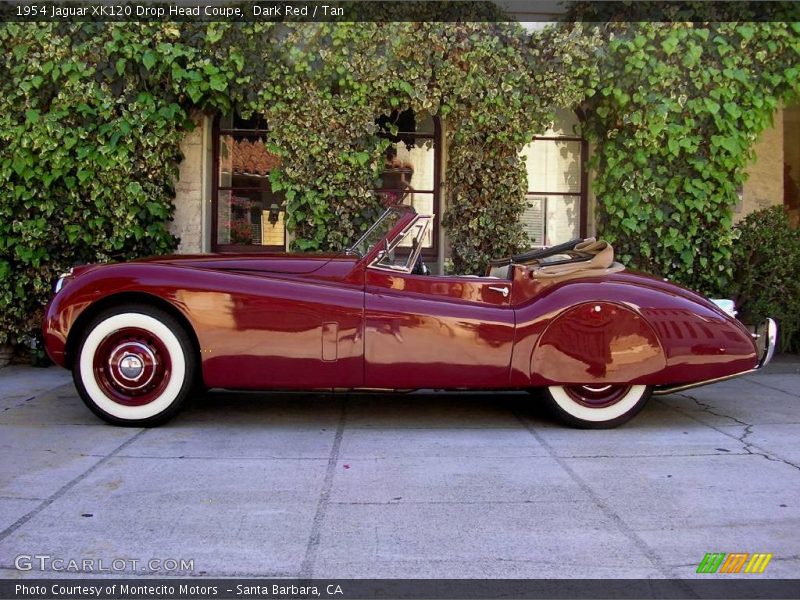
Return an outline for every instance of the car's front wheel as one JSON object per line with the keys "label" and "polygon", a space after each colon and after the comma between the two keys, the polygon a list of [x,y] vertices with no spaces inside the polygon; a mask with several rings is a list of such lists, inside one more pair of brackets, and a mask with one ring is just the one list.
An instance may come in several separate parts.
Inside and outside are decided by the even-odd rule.
{"label": "car's front wheel", "polygon": [[196,369],[195,355],[192,343],[184,328],[168,313],[150,306],[128,305],[106,310],[91,321],[82,336],[73,365],[73,377],[78,391],[85,404],[99,417],[112,424],[131,426],[155,426],[167,421],[179,411],[193,387]]}
{"label": "car's front wheel", "polygon": [[599,429],[612,428],[631,420],[644,406],[652,393],[652,388],[644,385],[568,385],[564,386],[551,386],[546,389],[545,396],[558,417],[572,426],[588,429]]}

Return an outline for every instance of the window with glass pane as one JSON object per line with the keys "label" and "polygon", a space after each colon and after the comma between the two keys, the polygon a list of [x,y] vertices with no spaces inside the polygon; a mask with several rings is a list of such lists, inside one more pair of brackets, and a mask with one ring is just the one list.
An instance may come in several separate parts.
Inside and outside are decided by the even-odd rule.
{"label": "window with glass pane", "polygon": [[412,250],[418,248],[429,227],[429,219],[420,219],[411,226],[399,243],[395,245],[378,261],[378,265],[385,268],[410,272],[413,266],[412,261],[415,253],[410,251],[402,252],[402,249]]}
{"label": "window with glass pane", "polygon": [[[440,133],[438,122],[430,116],[419,118],[410,110],[378,118],[378,125],[383,136],[389,139],[392,143],[386,153],[384,171],[376,193],[388,204],[402,199],[402,203],[413,206],[418,213],[429,215],[434,214],[438,224],[439,214],[439,195]],[[423,253],[428,256],[436,256],[437,237],[435,233],[437,224],[428,228],[422,241]]]}
{"label": "window with glass pane", "polygon": [[580,193],[581,185],[581,141],[562,141],[551,139],[535,140],[526,147],[526,166],[529,190],[556,193]]}
{"label": "window with glass pane", "polygon": [[581,138],[567,133],[576,131],[577,118],[572,114],[562,110],[559,122],[543,136],[537,137],[523,149],[528,182],[528,192],[526,198],[526,208],[521,219],[524,228],[530,239],[530,246],[535,247],[556,245],[581,236],[585,228],[586,181],[585,176],[586,144]]}
{"label": "window with glass pane", "polygon": [[266,145],[267,128],[263,118],[256,116],[246,120],[237,115],[220,117],[215,148],[216,169],[214,206],[216,223],[212,248],[217,251],[236,250],[281,250],[285,249],[284,196],[271,191],[269,176],[272,171],[280,166],[279,158],[270,152]]}

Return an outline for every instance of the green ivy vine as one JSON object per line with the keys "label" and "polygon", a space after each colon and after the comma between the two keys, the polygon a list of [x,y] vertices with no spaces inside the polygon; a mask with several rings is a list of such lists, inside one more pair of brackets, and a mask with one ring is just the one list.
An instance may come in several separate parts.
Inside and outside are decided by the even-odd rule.
{"label": "green ivy vine", "polygon": [[272,189],[286,193],[287,225],[298,250],[342,249],[362,232],[380,209],[372,192],[380,175],[387,141],[376,130],[375,117],[410,108],[419,113],[451,118],[450,212],[444,218],[450,230],[457,270],[478,271],[489,257],[518,247],[525,242],[516,220],[523,206],[524,174],[517,154],[523,143],[544,126],[565,87],[567,47],[551,47],[543,53],[545,36],[535,42],[519,25],[484,23],[290,23],[82,23],[0,24],[0,43],[8,61],[8,73],[0,84],[0,181],[8,192],[0,203],[0,341],[16,341],[36,330],[54,278],[73,263],[124,259],[171,251],[177,243],[168,230],[182,137],[193,126],[190,116],[194,110],[261,112],[270,124],[269,145],[284,161],[271,177]]}
{"label": "green ivy vine", "polygon": [[613,23],[604,27],[600,71],[610,75],[601,79],[592,96],[584,102],[584,133],[595,143],[591,164],[596,174],[592,185],[597,198],[598,231],[616,246],[623,262],[707,293],[725,292],[731,284],[732,268],[731,257],[737,231],[732,228],[732,210],[746,176],[745,167],[753,157],[752,148],[758,134],[768,126],[780,102],[800,92],[800,23],[661,23]]}
{"label": "green ivy vine", "polygon": [[527,186],[520,151],[533,135],[546,129],[556,108],[581,105],[585,133],[594,140],[599,225],[630,263],[705,290],[719,288],[730,273],[730,209],[754,140],[781,100],[797,90],[798,24],[768,23],[561,25],[532,33],[513,23],[267,23],[1,23],[0,42],[8,70],[0,83],[0,328],[0,342],[18,342],[37,329],[55,277],[74,263],[124,259],[172,251],[177,241],[169,232],[182,141],[197,111],[263,113],[271,129],[267,143],[283,162],[271,175],[271,186],[287,198],[287,227],[298,250],[328,250],[344,248],[366,228],[380,208],[372,191],[380,176],[387,142],[376,128],[376,117],[408,109],[446,122],[446,209],[443,219],[452,248],[454,271],[480,273],[489,258],[515,251],[528,243],[519,224]]}

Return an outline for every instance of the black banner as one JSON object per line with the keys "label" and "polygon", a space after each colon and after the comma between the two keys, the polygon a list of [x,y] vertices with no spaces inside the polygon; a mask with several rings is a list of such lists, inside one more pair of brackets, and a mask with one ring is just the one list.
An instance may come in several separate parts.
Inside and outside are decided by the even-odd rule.
{"label": "black banner", "polygon": [[750,599],[800,599],[800,580],[758,579],[752,577],[731,579],[715,575],[707,579],[677,580],[656,579],[646,580],[457,580],[300,579],[205,579],[201,578],[159,579],[140,578],[130,579],[54,579],[0,580],[0,597],[10,599],[51,599],[74,600],[104,599],[149,600],[195,598],[255,600],[265,598],[279,600],[314,598],[337,599],[471,599],[476,598],[537,599],[589,599],[593,598],[624,599],[652,598],[667,599]]}
{"label": "black banner", "polygon": [[745,21],[800,21],[800,3],[791,0],[757,1],[671,1],[613,0],[609,1],[551,0],[290,0],[283,1],[187,0],[162,1],[157,0],[14,0],[0,4],[0,20],[27,22],[45,21],[68,22],[114,21],[167,22],[202,21],[256,22],[334,22],[465,21],[488,22],[515,21],[522,22],[573,21],[608,22],[660,21],[666,22]]}

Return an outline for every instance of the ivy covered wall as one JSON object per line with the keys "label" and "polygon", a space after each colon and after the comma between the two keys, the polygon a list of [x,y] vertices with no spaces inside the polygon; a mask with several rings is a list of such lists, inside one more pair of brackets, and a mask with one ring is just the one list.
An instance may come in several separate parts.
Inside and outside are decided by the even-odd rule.
{"label": "ivy covered wall", "polygon": [[790,101],[800,90],[800,23],[722,23],[618,23],[602,28],[604,49],[601,71],[615,74],[601,80],[592,97],[584,101],[585,133],[596,143],[592,166],[598,174],[593,186],[598,199],[598,228],[621,252],[622,261],[667,277],[706,293],[721,293],[731,284],[731,255],[736,233],[732,226],[732,215],[757,136],[769,125],[781,101]]}
{"label": "ivy covered wall", "polygon": [[270,125],[269,149],[281,157],[283,167],[271,175],[273,189],[287,195],[287,226],[298,249],[340,249],[360,233],[379,209],[372,191],[382,168],[386,140],[378,135],[374,117],[407,108],[447,119],[447,212],[442,216],[453,248],[454,268],[461,272],[481,272],[488,258],[516,250],[525,243],[519,223],[527,183],[518,153],[534,134],[545,130],[556,107],[579,106],[597,152],[593,163],[600,229],[618,245],[628,263],[707,291],[723,288],[730,276],[730,212],[753,142],[780,101],[798,92],[799,26],[785,23],[689,25],[648,23],[599,26],[577,23],[529,33],[513,23],[418,23],[197,23],[1,24],[0,41],[9,71],[0,83],[0,327],[0,341],[18,341],[36,329],[54,278],[75,261],[115,260],[174,250],[177,240],[169,233],[181,141],[192,128],[192,111],[229,112],[233,103],[243,112],[262,112]]}

